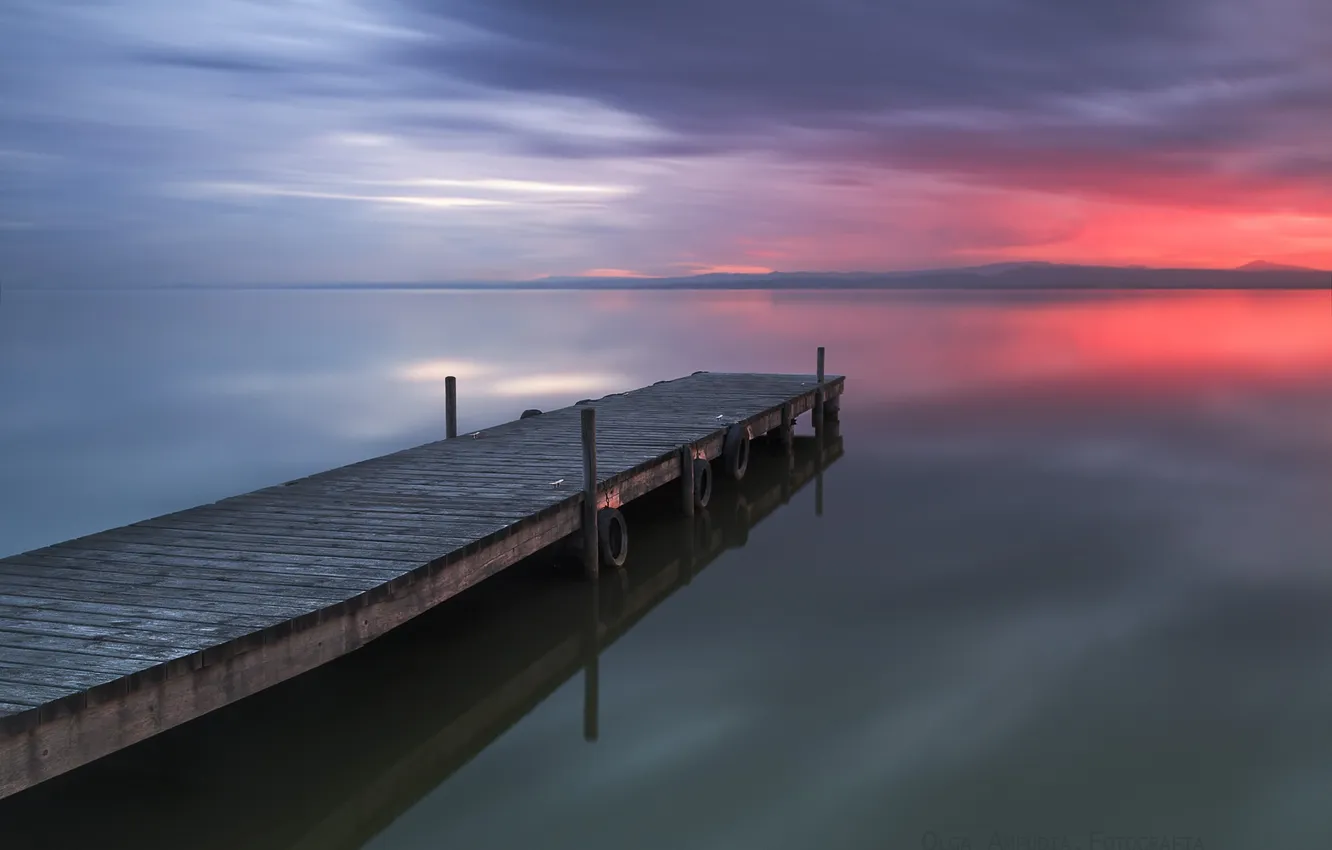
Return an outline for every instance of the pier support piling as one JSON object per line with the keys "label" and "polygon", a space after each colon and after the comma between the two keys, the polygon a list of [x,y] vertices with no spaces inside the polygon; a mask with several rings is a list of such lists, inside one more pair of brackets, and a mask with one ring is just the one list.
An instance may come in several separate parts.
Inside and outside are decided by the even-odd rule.
{"label": "pier support piling", "polygon": [[817,350],[817,388],[814,401],[813,424],[816,432],[822,432],[824,423],[825,389],[824,385],[825,377],[825,349],[821,345]]}
{"label": "pier support piling", "polygon": [[794,436],[795,416],[793,406],[790,402],[785,402],[781,408],[782,421],[780,427],[780,435],[783,449],[790,467],[794,464]]}
{"label": "pier support piling", "polygon": [[686,517],[694,517],[696,499],[694,475],[694,459],[692,447],[687,445],[680,448],[681,478],[681,493],[683,513]]}
{"label": "pier support piling", "polygon": [[584,485],[582,519],[582,530],[584,569],[588,579],[595,581],[599,573],[599,546],[597,522],[597,473],[595,427],[596,409],[590,406],[584,406],[581,410],[581,428],[584,475]]}
{"label": "pier support piling", "polygon": [[457,438],[457,415],[456,376],[447,376],[445,380],[446,431],[446,438]]}

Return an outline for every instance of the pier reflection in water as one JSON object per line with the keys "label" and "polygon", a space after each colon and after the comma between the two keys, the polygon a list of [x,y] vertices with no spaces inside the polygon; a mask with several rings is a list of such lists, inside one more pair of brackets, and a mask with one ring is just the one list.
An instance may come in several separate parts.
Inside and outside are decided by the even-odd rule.
{"label": "pier reflection in water", "polygon": [[570,680],[582,673],[584,685],[583,737],[596,742],[599,725],[599,655],[729,549],[746,545],[750,528],[781,509],[799,489],[814,483],[816,512],[823,511],[823,470],[844,453],[835,422],[822,438],[798,437],[789,456],[775,439],[762,439],[743,482],[718,481],[710,508],[689,519],[679,516],[677,492],[669,486],[627,506],[632,545],[625,569],[604,571],[598,583],[588,583],[550,552],[525,561],[341,660],[0,803],[0,832],[5,850],[96,845],[100,847],[305,850],[360,847]]}

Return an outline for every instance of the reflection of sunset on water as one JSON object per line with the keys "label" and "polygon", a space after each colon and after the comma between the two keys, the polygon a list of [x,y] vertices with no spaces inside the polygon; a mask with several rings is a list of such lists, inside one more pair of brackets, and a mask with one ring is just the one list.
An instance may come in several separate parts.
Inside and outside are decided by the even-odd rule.
{"label": "reflection of sunset on water", "polygon": [[1332,312],[1326,292],[1228,292],[1092,293],[1010,293],[1002,295],[954,292],[791,293],[735,292],[703,295],[689,307],[713,327],[725,325],[755,340],[773,337],[828,345],[830,364],[873,392],[894,396],[997,383],[1131,373],[1146,384],[1173,374],[1225,374],[1295,378],[1332,372]]}

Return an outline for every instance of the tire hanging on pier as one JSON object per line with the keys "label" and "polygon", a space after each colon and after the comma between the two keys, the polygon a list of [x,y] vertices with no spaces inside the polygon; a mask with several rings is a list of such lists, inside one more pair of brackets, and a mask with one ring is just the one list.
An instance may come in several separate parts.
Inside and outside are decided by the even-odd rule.
{"label": "tire hanging on pier", "polygon": [[724,471],[729,478],[738,481],[742,479],[746,473],[750,454],[750,439],[747,426],[736,424],[730,427],[725,436],[722,457]]}
{"label": "tire hanging on pier", "polygon": [[621,512],[614,508],[602,508],[597,515],[597,529],[601,561],[614,567],[622,567],[627,557],[629,536],[626,522]]}
{"label": "tire hanging on pier", "polygon": [[696,509],[703,509],[708,506],[712,493],[711,463],[703,458],[695,458],[694,463],[694,500]]}

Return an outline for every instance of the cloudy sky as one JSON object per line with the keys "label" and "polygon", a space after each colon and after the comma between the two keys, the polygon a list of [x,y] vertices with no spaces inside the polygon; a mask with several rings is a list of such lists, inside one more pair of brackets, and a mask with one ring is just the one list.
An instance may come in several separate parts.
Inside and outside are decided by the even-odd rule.
{"label": "cloudy sky", "polygon": [[155,282],[409,281],[507,279],[582,273],[680,274],[710,270],[893,269],[1017,259],[1220,266],[1256,259],[1332,266],[1332,3],[1323,0],[389,0],[3,0],[0,17],[0,276],[23,285]]}

